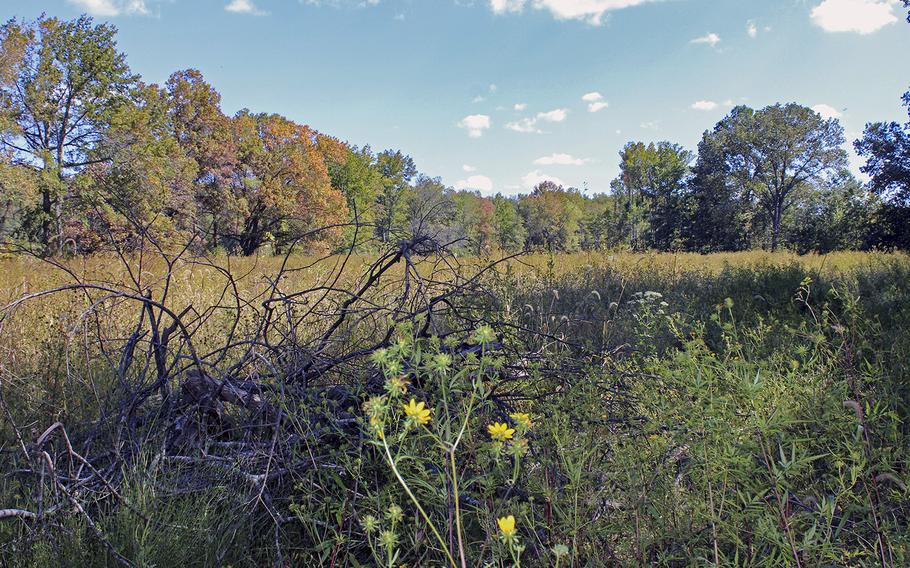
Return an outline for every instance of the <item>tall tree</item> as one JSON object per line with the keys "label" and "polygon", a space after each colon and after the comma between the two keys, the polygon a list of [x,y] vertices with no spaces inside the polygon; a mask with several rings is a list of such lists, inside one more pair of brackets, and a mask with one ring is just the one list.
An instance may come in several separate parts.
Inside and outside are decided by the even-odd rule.
{"label": "tall tree", "polygon": [[619,190],[618,196],[623,204],[622,211],[629,216],[630,243],[633,248],[642,247],[669,251],[678,241],[682,224],[681,203],[689,170],[689,165],[693,158],[692,153],[678,145],[667,142],[645,144],[641,142],[629,142],[621,152],[619,185],[614,186]]}
{"label": "tall tree", "polygon": [[0,85],[0,105],[14,127],[3,134],[0,144],[13,153],[15,162],[26,165],[38,172],[40,202],[33,208],[30,220],[46,250],[52,253],[60,249],[63,237],[63,206],[71,186],[69,180],[87,166],[109,160],[110,156],[94,152],[117,109],[128,101],[128,95],[137,79],[130,71],[123,54],[118,51],[115,40],[116,28],[107,24],[95,24],[91,18],[84,16],[72,22],[43,17],[32,24],[11,20],[0,29],[0,43],[6,58],[8,49],[14,59],[15,78]]}
{"label": "tall tree", "polygon": [[[376,164],[376,159],[368,145],[362,148],[351,147],[331,137],[320,135],[317,144],[327,166],[332,186],[343,193],[353,222],[356,213],[358,223],[363,226],[374,224],[376,217],[375,203],[383,188],[383,178]],[[374,232],[366,231],[361,227],[350,226],[345,231],[347,244],[359,246],[375,236]],[[357,234],[357,243],[352,242]]]}
{"label": "tall tree", "polygon": [[408,202],[411,189],[411,184],[418,174],[417,169],[412,158],[399,151],[386,150],[377,155],[377,168],[382,178],[382,185],[376,201],[376,231],[380,241],[386,243],[394,241],[397,234],[404,230],[407,223]]}
{"label": "tall tree", "polygon": [[835,118],[825,119],[811,109],[794,103],[784,105],[778,104],[756,111],[743,107],[735,108],[717,135],[721,138],[726,165],[734,182],[740,184],[742,191],[753,193],[770,221],[771,229],[770,249],[776,251],[780,243],[781,223],[785,213],[795,203],[800,191],[814,183],[821,183],[825,178],[841,171],[847,164],[847,154],[843,147],[845,140],[842,127]]}
{"label": "tall tree", "polygon": [[910,247],[910,89],[902,97],[908,112],[908,123],[903,126],[896,122],[882,122],[867,124],[863,138],[855,142],[855,148],[860,155],[866,158],[866,163],[861,167],[862,171],[870,176],[869,188],[883,200],[882,208],[878,216],[884,225],[880,230],[881,245],[890,246]]}
{"label": "tall tree", "polygon": [[745,250],[752,246],[759,229],[761,214],[757,215],[753,205],[755,197],[751,184],[737,184],[732,174],[732,163],[727,161],[726,135],[738,120],[738,114],[749,109],[738,107],[712,130],[704,133],[698,147],[698,157],[692,172],[687,193],[687,219],[684,238],[689,248],[702,252],[730,251]]}
{"label": "tall tree", "polygon": [[[128,236],[140,234],[153,238],[160,246],[173,239],[184,245],[193,232],[196,219],[196,201],[192,186],[198,169],[195,161],[187,156],[172,134],[168,118],[169,104],[167,93],[156,86],[140,84],[136,89],[131,104],[120,106],[94,152],[112,157],[87,168],[78,187],[85,211],[83,222],[83,236],[117,230]],[[92,221],[104,223],[101,227],[94,227]]]}
{"label": "tall tree", "polygon": [[207,82],[199,70],[189,69],[172,73],[165,85],[169,103],[168,120],[172,136],[178,143],[187,157],[195,161],[197,165],[194,191],[201,215],[199,220],[200,226],[208,231],[209,245],[214,246],[218,244],[222,233],[230,222],[226,216],[229,212],[221,206],[232,199],[231,187],[233,176],[239,165],[239,157],[232,120],[221,111],[221,96],[215,88]]}
{"label": "tall tree", "polygon": [[[300,125],[278,115],[254,114],[243,111],[234,120],[235,136],[240,162],[232,183],[231,199],[222,204],[231,217],[230,236],[239,246],[244,255],[251,255],[266,242],[274,239],[279,247],[298,238],[307,231],[322,226],[344,223],[348,216],[343,194],[332,187],[326,164],[316,147],[317,133],[306,126]],[[321,240],[340,235],[340,229],[321,233]]]}
{"label": "tall tree", "polygon": [[498,194],[493,198],[494,210],[492,221],[493,237],[496,246],[507,252],[516,252],[522,250],[525,245],[527,234],[524,223],[514,199],[510,199]]}

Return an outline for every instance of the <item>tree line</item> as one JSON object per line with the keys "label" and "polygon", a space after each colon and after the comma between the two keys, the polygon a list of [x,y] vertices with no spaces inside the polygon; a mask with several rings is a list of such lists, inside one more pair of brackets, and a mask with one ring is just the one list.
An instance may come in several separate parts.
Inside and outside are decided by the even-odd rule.
{"label": "tree line", "polygon": [[111,241],[125,251],[152,233],[160,243],[189,243],[197,248],[249,255],[264,251],[279,252],[296,242],[322,252],[352,246],[365,252],[420,232],[474,253],[536,249],[560,251],[617,249],[706,252],[785,247],[799,252],[910,247],[910,91],[903,96],[909,123],[883,122],[870,124],[855,145],[870,181],[862,184],[849,172],[844,131],[839,122],[798,104],[777,104],[758,110],[739,105],[703,136],[695,153],[673,142],[629,142],[620,153],[620,173],[607,192],[590,195],[545,180],[526,195],[485,197],[476,192],[452,190],[439,179],[419,172],[412,158],[399,150],[375,151],[368,146],[356,146],[278,115],[243,110],[230,117],[221,110],[221,94],[195,69],[176,71],[163,85],[147,84],[129,68],[125,55],[117,49],[115,27],[83,16],[70,22],[46,16],[30,22],[13,19],[0,28],[0,238],[47,254],[96,252]]}

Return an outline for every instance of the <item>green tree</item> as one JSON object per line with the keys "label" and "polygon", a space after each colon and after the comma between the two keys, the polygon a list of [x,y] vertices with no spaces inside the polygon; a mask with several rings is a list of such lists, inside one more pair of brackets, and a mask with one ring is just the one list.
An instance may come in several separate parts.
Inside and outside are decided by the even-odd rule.
{"label": "green tree", "polygon": [[[876,214],[877,223],[874,239],[878,245],[910,248],[910,119],[907,124],[903,126],[896,122],[880,122],[867,124],[863,137],[855,142],[855,147],[860,156],[866,157],[866,163],[861,167],[862,171],[870,176],[869,189],[879,197],[881,203]],[[902,97],[910,117],[910,90]]]}
{"label": "green tree", "polygon": [[620,176],[614,189],[618,191],[617,197],[622,205],[620,211],[629,218],[623,223],[628,227],[630,244],[634,248],[652,248],[660,250],[670,250],[678,243],[682,225],[682,209],[681,205],[690,164],[693,158],[692,153],[676,144],[665,142],[645,144],[641,142],[630,142],[621,150]]}
{"label": "green tree", "polygon": [[385,150],[377,156],[377,168],[381,176],[381,189],[376,200],[376,232],[381,242],[386,243],[394,241],[397,234],[403,232],[407,223],[408,201],[412,182],[418,174],[417,169],[412,158],[399,151]]}
{"label": "green tree", "polygon": [[[317,144],[327,165],[332,187],[342,192],[346,200],[351,222],[358,221],[359,227],[352,226],[345,229],[345,246],[362,246],[375,236],[374,232],[363,230],[366,226],[375,225],[376,209],[375,204],[383,187],[383,178],[377,167],[376,159],[368,145],[362,148],[352,147],[328,136],[320,135]],[[357,243],[353,241],[357,234]]]}
{"label": "green tree", "polygon": [[14,154],[14,160],[37,171],[39,202],[32,208],[29,222],[49,254],[61,249],[63,238],[63,211],[73,177],[87,166],[111,160],[111,156],[96,152],[98,144],[120,106],[128,103],[128,96],[137,79],[130,71],[123,54],[118,52],[115,40],[116,28],[107,24],[95,24],[91,18],[84,16],[71,22],[44,17],[30,24],[12,20],[0,28],[0,44],[5,58],[12,57],[15,78],[0,85],[0,106],[8,117],[4,120],[16,126],[5,131],[0,144]]}
{"label": "green tree", "polygon": [[543,248],[550,251],[571,251],[577,248],[582,211],[580,204],[584,198],[575,190],[567,190],[552,181],[544,181],[536,186],[531,194],[519,202],[519,209],[522,215],[527,233],[526,245],[530,248]]}
{"label": "green tree", "polygon": [[698,147],[698,157],[692,172],[687,191],[687,221],[685,225],[684,238],[688,248],[703,252],[747,250],[753,245],[761,220],[761,214],[757,215],[754,206],[755,197],[752,185],[737,183],[732,174],[732,163],[727,161],[726,136],[736,123],[740,112],[746,111],[746,107],[737,107],[712,130],[704,133]]}
{"label": "green tree", "polygon": [[[111,158],[88,167],[80,177],[79,196],[86,213],[83,235],[89,237],[103,231],[119,231],[127,235],[143,234],[164,245],[169,238],[185,244],[192,233],[196,218],[196,201],[192,186],[197,174],[197,163],[186,155],[172,134],[168,118],[169,104],[166,92],[153,85],[140,84],[135,91],[131,104],[120,105],[94,152]],[[102,227],[92,226],[91,220],[104,222]]]}
{"label": "green tree", "polygon": [[813,184],[821,184],[828,177],[841,171],[847,164],[847,155],[843,147],[845,141],[842,127],[836,119],[825,119],[811,109],[794,103],[773,105],[757,111],[743,107],[736,107],[717,133],[720,138],[726,167],[733,182],[740,185],[740,192],[753,195],[769,220],[771,233],[770,248],[775,252],[780,244],[781,226],[784,215],[797,201],[802,190]]}
{"label": "green tree", "polygon": [[495,246],[506,252],[516,252],[522,250],[525,244],[527,232],[515,201],[498,194],[493,199],[494,209],[492,221],[493,239]]}
{"label": "green tree", "polygon": [[802,255],[809,252],[827,253],[840,250],[855,250],[864,248],[870,219],[870,210],[866,191],[850,172],[843,172],[839,179],[835,180],[830,187],[813,187],[808,190],[801,201],[794,206],[791,218],[786,221],[787,243]]}

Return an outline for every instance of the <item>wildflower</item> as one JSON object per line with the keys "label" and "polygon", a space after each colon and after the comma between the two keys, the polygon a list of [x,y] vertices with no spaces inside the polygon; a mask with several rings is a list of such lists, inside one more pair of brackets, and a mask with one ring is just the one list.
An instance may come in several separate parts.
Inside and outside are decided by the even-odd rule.
{"label": "wildflower", "polygon": [[421,425],[425,425],[430,422],[431,409],[425,407],[425,403],[423,402],[417,403],[413,397],[408,404],[403,405],[403,410],[406,416]]}
{"label": "wildflower", "polygon": [[380,542],[382,546],[388,549],[394,549],[398,542],[398,538],[395,532],[388,530],[384,530],[380,535]]}
{"label": "wildflower", "polygon": [[367,533],[371,533],[375,531],[378,527],[378,522],[376,518],[372,515],[366,515],[362,520],[362,524],[364,529]]}
{"label": "wildflower", "polygon": [[380,366],[384,364],[388,359],[388,350],[383,348],[375,351],[371,354],[370,358],[373,363]]}
{"label": "wildflower", "polygon": [[516,522],[514,516],[510,515],[509,516],[500,518],[497,521],[502,537],[509,539],[513,538],[517,534]]}
{"label": "wildflower", "polygon": [[494,330],[490,326],[484,325],[478,328],[474,333],[471,338],[472,343],[479,345],[488,344],[494,342],[496,338]]}
{"label": "wildflower", "polygon": [[513,456],[519,458],[523,456],[527,453],[528,449],[528,443],[526,439],[520,439],[512,441],[508,448],[508,453]]}
{"label": "wildflower", "polygon": [[387,517],[391,522],[396,523],[400,522],[403,518],[403,511],[401,507],[396,504],[389,505],[387,512]]}
{"label": "wildflower", "polygon": [[444,353],[440,353],[435,355],[432,360],[431,366],[434,371],[441,374],[446,372],[449,368],[452,363],[452,357],[448,354]]}
{"label": "wildflower", "polygon": [[403,395],[407,393],[407,389],[410,383],[405,377],[401,376],[390,378],[385,382],[385,389],[392,397]]}
{"label": "wildflower", "polygon": [[507,424],[497,422],[492,424],[488,425],[487,430],[493,440],[504,442],[513,438],[515,431],[513,428],[509,428]]}
{"label": "wildflower", "polygon": [[564,544],[558,544],[553,547],[552,552],[557,558],[561,558],[569,555],[569,551],[568,547]]}
{"label": "wildflower", "polygon": [[533,425],[533,423],[528,413],[514,413],[509,415],[517,424],[526,430],[530,430]]}

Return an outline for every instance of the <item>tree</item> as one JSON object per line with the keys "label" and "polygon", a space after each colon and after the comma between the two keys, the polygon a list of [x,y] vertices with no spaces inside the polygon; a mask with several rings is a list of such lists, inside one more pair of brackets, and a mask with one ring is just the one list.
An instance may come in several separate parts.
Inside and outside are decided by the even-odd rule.
{"label": "tree", "polygon": [[231,184],[235,172],[239,166],[239,157],[232,120],[221,111],[221,96],[204,78],[198,70],[190,69],[173,73],[165,84],[168,100],[168,121],[171,134],[187,157],[196,161],[195,196],[200,212],[204,218],[199,220],[201,226],[209,227],[209,243],[212,247],[218,244],[221,230],[229,224],[228,211],[222,205],[231,201],[232,193]]}
{"label": "tree", "polygon": [[531,195],[518,202],[527,232],[527,247],[532,248],[544,248],[550,251],[570,251],[577,248],[579,225],[582,214],[579,202],[584,200],[576,190],[567,190],[552,181],[544,181],[537,185]]}
{"label": "tree", "polygon": [[381,188],[376,201],[376,232],[381,242],[385,243],[392,242],[397,234],[404,230],[407,220],[407,211],[409,194],[411,189],[411,183],[417,175],[417,169],[412,158],[399,151],[386,150],[377,155],[377,168],[381,176]]}
{"label": "tree", "polygon": [[[327,165],[332,187],[342,192],[345,197],[352,223],[356,214],[359,225],[367,225],[375,223],[376,210],[375,203],[383,187],[383,178],[376,164],[376,159],[368,145],[362,148],[352,147],[330,136],[320,135],[316,144]],[[358,227],[351,226],[345,230],[347,245],[359,245],[375,235],[367,234]],[[358,242],[354,243],[355,233]]]}
{"label": "tree", "polygon": [[[76,185],[86,216],[81,235],[87,238],[102,232],[118,231],[127,236],[142,232],[162,245],[170,236],[185,244],[192,233],[196,218],[196,201],[192,186],[197,174],[197,163],[187,156],[172,134],[168,118],[169,104],[167,93],[156,86],[139,84],[131,102],[118,108],[94,152],[111,157],[87,168]],[[100,221],[104,225],[94,228],[92,221]],[[81,250],[91,248],[82,244]],[[79,245],[81,240],[72,235]]]}
{"label": "tree", "polygon": [[811,109],[793,103],[785,105],[776,104],[757,111],[743,107],[736,107],[717,133],[722,144],[725,165],[733,181],[740,185],[740,192],[754,195],[771,222],[771,251],[777,251],[780,240],[782,219],[787,210],[795,203],[800,191],[814,183],[821,183],[825,177],[840,171],[847,166],[847,153],[842,147],[845,141],[842,127],[836,119],[825,119]]}
{"label": "tree", "polygon": [[630,244],[634,249],[639,247],[669,250],[677,243],[681,228],[681,202],[690,165],[693,158],[692,153],[678,145],[667,142],[645,144],[641,142],[630,142],[621,150],[620,175],[618,182],[614,187],[624,215],[629,216],[625,224],[629,227]]}
{"label": "tree", "polygon": [[852,174],[844,172],[828,187],[810,188],[802,200],[794,208],[792,217],[787,224],[787,241],[798,253],[803,254],[813,251],[824,254],[834,251],[851,249],[855,250],[865,248],[869,227],[870,213],[865,190]]}
{"label": "tree", "polygon": [[[297,124],[279,115],[257,114],[242,111],[234,119],[235,140],[238,148],[239,166],[234,173],[231,188],[231,199],[222,205],[229,214],[230,223],[228,236],[237,243],[243,254],[252,255],[260,246],[273,239],[279,247],[297,239],[306,231],[322,226],[344,223],[348,217],[343,194],[332,187],[326,165],[316,147],[317,134],[309,127]],[[325,232],[322,237],[339,235],[341,230]]]}
{"label": "tree", "polygon": [[482,197],[479,192],[459,191],[452,196],[456,204],[458,231],[467,240],[472,252],[478,255],[490,252],[495,244],[494,218],[496,209],[496,205],[492,199]]}
{"label": "tree", "polygon": [[118,52],[115,40],[116,28],[107,24],[95,24],[91,18],[84,16],[76,20],[67,22],[44,16],[32,24],[11,20],[0,29],[0,42],[5,58],[11,57],[15,62],[3,64],[15,77],[0,84],[0,104],[13,128],[6,131],[0,141],[3,147],[14,154],[15,163],[26,165],[37,172],[39,201],[31,210],[30,223],[48,252],[60,250],[63,238],[63,206],[71,188],[69,180],[87,166],[110,160],[110,156],[94,151],[120,106],[127,103],[129,94],[137,79],[130,71],[123,54]]}
{"label": "tree", "polygon": [[527,236],[527,232],[515,201],[498,194],[493,198],[494,210],[492,221],[493,237],[496,246],[505,251],[510,252],[520,251],[524,247]]}
{"label": "tree", "polygon": [[[910,179],[910,119],[907,124],[903,126],[895,122],[880,122],[867,124],[863,137],[855,142],[855,147],[858,154],[866,158],[866,162],[860,170],[870,176],[869,187],[882,201],[882,209],[876,217],[883,223],[879,230],[879,244],[887,246],[899,246],[903,248],[910,246]],[[910,118],[910,90],[902,96]]]}
{"label": "tree", "polygon": [[732,175],[732,164],[727,161],[726,134],[738,120],[738,114],[746,108],[740,107],[716,125],[713,131],[705,132],[698,147],[698,157],[687,188],[687,218],[684,231],[684,238],[688,248],[703,252],[746,250],[753,245],[760,221],[753,207],[754,193],[751,184],[737,184]]}

